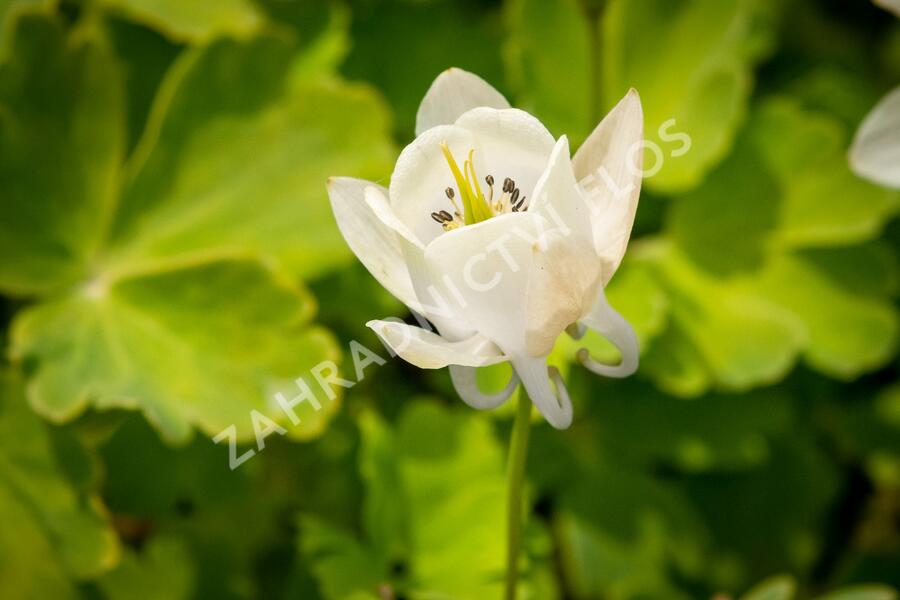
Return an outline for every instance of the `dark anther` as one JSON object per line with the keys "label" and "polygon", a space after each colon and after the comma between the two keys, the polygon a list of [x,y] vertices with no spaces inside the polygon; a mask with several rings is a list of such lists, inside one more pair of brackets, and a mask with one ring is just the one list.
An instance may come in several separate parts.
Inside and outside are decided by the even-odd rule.
{"label": "dark anther", "polygon": [[449,222],[453,220],[453,218],[451,214],[445,210],[442,210],[438,213],[445,222]]}
{"label": "dark anther", "polygon": [[445,188],[445,193],[448,198],[453,199],[455,195],[453,188],[449,187]]}
{"label": "dark anther", "polygon": [[436,212],[432,212],[431,215],[432,219],[441,224],[444,222],[442,215]]}
{"label": "dark anther", "polygon": [[512,192],[512,194],[510,198],[510,203],[514,205],[517,201],[520,193],[518,188],[515,188]]}
{"label": "dark anther", "polygon": [[511,192],[514,188],[514,182],[509,177],[505,178],[502,190],[507,193]]}
{"label": "dark anther", "polygon": [[521,196],[517,203],[513,206],[513,210],[516,211],[520,211],[525,203],[526,196]]}
{"label": "dark anther", "polygon": [[489,174],[485,178],[485,180],[489,187],[494,185],[494,180],[493,176]]}

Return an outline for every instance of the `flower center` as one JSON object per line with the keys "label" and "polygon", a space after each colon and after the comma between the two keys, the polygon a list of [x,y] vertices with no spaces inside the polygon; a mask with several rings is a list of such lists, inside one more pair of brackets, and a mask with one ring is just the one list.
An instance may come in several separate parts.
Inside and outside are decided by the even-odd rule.
{"label": "flower center", "polygon": [[476,174],[473,159],[474,150],[470,150],[461,170],[446,142],[441,142],[440,147],[456,182],[462,206],[457,203],[455,190],[450,186],[443,191],[455,210],[453,214],[445,210],[431,213],[431,217],[447,231],[463,226],[484,221],[500,214],[527,210],[526,197],[522,195],[514,180],[508,177],[503,180],[502,190],[495,200],[494,186],[495,180],[489,173],[485,178],[488,189],[488,197],[483,193]]}

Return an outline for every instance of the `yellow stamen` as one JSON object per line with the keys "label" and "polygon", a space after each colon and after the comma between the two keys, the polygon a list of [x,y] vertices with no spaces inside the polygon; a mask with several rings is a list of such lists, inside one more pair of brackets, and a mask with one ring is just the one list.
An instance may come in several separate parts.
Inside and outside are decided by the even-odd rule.
{"label": "yellow stamen", "polygon": [[471,191],[467,182],[453,156],[446,142],[441,142],[440,146],[445,158],[457,184],[462,199],[464,220],[466,224],[471,224],[477,222],[472,205]]}
{"label": "yellow stamen", "polygon": [[472,224],[489,219],[495,214],[485,198],[481,190],[473,164],[473,157],[474,151],[471,149],[461,171],[446,142],[441,142],[440,147],[459,189],[463,207],[463,217],[465,224]]}
{"label": "yellow stamen", "polygon": [[474,150],[470,150],[465,165],[467,179],[474,188],[473,199],[473,206],[480,215],[480,220],[486,220],[494,216],[491,208],[482,192],[474,166],[473,158]]}

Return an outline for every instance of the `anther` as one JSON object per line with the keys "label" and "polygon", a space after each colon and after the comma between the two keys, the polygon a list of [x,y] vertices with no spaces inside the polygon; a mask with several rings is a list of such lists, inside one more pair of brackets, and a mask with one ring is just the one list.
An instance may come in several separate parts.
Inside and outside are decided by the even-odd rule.
{"label": "anther", "polygon": [[489,187],[494,185],[494,180],[493,176],[489,174],[485,178],[485,180]]}
{"label": "anther", "polygon": [[436,212],[432,212],[434,213],[431,213],[431,218],[435,221],[440,224],[443,224],[444,220],[442,215]]}
{"label": "anther", "polygon": [[453,217],[450,213],[445,210],[442,210],[438,213],[442,219],[446,222],[452,221]]}
{"label": "anther", "polygon": [[517,202],[520,193],[518,188],[515,188],[512,192],[510,199],[510,204],[515,205]]}
{"label": "anther", "polygon": [[445,193],[448,198],[452,200],[455,196],[455,193],[452,187],[448,187],[445,189]]}
{"label": "anther", "polygon": [[505,178],[502,190],[507,193],[511,192],[514,188],[514,184],[513,180],[507,177],[508,178]]}

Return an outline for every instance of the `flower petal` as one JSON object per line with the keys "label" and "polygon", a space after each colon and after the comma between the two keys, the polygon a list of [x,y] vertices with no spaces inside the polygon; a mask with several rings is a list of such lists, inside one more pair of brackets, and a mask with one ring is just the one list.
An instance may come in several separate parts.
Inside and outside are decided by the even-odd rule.
{"label": "flower petal", "polygon": [[386,197],[384,188],[372,185],[364,190],[364,198],[367,205],[382,225],[395,233],[398,237],[398,242],[401,249],[407,246],[423,251],[425,247],[415,235],[395,214]]}
{"label": "flower petal", "polygon": [[384,189],[368,181],[345,177],[329,178],[327,189],[337,224],[348,245],[370,273],[392,294],[409,307],[417,305],[416,297],[400,244],[394,230],[386,226],[366,198],[366,189],[370,188],[375,192],[383,196]]}
{"label": "flower petal", "polygon": [[436,333],[400,322],[392,321],[373,320],[366,323],[396,354],[417,367],[429,369],[441,368],[453,364],[473,367],[486,366],[505,361],[507,357],[492,342],[477,334],[460,341],[448,341]]}
{"label": "flower petal", "polygon": [[[555,143],[553,136],[539,120],[525,111],[510,108],[501,110],[483,107],[467,111],[456,122],[456,126],[472,131],[479,143],[478,152],[480,176],[493,175],[499,182],[507,177],[512,178],[525,196],[531,195],[540,176],[545,170]],[[494,191],[500,192],[499,185]]]}
{"label": "flower petal", "polygon": [[594,253],[592,246],[584,246],[580,248],[565,236],[553,235],[545,251],[536,253],[530,267],[527,291],[525,296],[526,312],[526,350],[530,356],[545,356],[551,352],[558,336],[590,310],[597,292],[601,287],[601,264]]}
{"label": "flower petal", "polygon": [[380,188],[368,187],[365,194],[367,204],[383,226],[395,233],[401,251],[401,255],[406,265],[413,290],[413,303],[406,302],[411,309],[434,323],[445,338],[455,341],[470,336],[474,332],[461,325],[453,308],[434,286],[424,256],[424,247],[411,231],[397,218]]}
{"label": "flower petal", "polygon": [[598,218],[593,219],[594,231],[594,241],[598,254],[604,262],[604,283],[608,282],[621,262],[626,249],[637,207],[642,179],[643,138],[643,114],[639,94],[633,88],[599,124],[575,154],[573,161],[575,175],[585,192],[593,212]]}
{"label": "flower petal", "polygon": [[425,256],[432,280],[441,296],[451,303],[466,326],[492,340],[506,352],[525,352],[525,297],[529,268],[533,257],[534,217],[526,212],[505,214],[443,234],[428,245]]}
{"label": "flower petal", "polygon": [[[552,367],[548,368],[545,358],[514,358],[511,362],[531,400],[545,418],[556,429],[567,429],[571,423],[573,413],[571,401],[563,381],[556,369]],[[552,377],[554,386],[549,382]]]}
{"label": "flower petal", "polygon": [[886,95],[866,117],[857,131],[849,153],[851,167],[860,176],[887,187],[900,188],[900,86]]}
{"label": "flower petal", "polygon": [[[440,144],[445,141],[452,152],[461,162],[472,149],[476,149],[476,156],[481,157],[476,138],[469,130],[453,125],[443,125],[429,129],[404,148],[397,161],[390,182],[390,204],[395,214],[424,245],[443,233],[442,226],[431,219],[430,213],[444,210],[453,213],[453,205],[445,195],[445,189],[449,187],[456,189],[457,185],[441,150]],[[456,190],[457,201],[461,203],[459,190]]]}
{"label": "flower petal", "polygon": [[528,211],[536,217],[557,225],[543,235],[540,251],[535,253],[530,268],[526,296],[526,349],[530,356],[544,356],[550,353],[557,336],[591,309],[601,280],[602,264],[594,250],[590,210],[575,179],[569,155],[567,138],[562,136],[553,150],[548,167],[538,183],[535,192],[534,204]]}
{"label": "flower petal", "polygon": [[449,370],[454,388],[463,401],[470,406],[480,410],[484,410],[496,408],[503,404],[512,394],[518,386],[519,380],[514,370],[504,389],[492,394],[486,394],[478,388],[476,377],[476,368],[457,365],[450,365]]}
{"label": "flower petal", "polygon": [[639,348],[637,338],[631,326],[606,300],[604,292],[600,289],[591,312],[582,319],[583,324],[603,335],[618,348],[622,356],[622,362],[617,365],[607,365],[596,361],[591,358],[587,349],[583,348],[578,351],[577,358],[584,366],[593,372],[600,375],[619,378],[629,376],[637,370],[639,359]]}
{"label": "flower petal", "polygon": [[450,68],[439,75],[430,86],[418,108],[415,132],[417,136],[435,126],[452,124],[461,115],[472,108],[483,106],[498,108],[508,108],[509,104],[505,98],[489,84],[475,74],[456,68]]}

